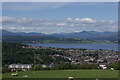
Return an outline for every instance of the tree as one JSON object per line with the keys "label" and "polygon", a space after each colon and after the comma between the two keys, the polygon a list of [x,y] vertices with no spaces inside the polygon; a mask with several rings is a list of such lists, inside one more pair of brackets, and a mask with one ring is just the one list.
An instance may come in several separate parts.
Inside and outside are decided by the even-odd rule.
{"label": "tree", "polygon": [[7,67],[2,67],[2,73],[6,73],[10,72],[10,69]]}
{"label": "tree", "polygon": [[116,63],[110,65],[109,68],[110,70],[110,68],[114,68],[116,70],[120,70],[120,65],[117,61]]}

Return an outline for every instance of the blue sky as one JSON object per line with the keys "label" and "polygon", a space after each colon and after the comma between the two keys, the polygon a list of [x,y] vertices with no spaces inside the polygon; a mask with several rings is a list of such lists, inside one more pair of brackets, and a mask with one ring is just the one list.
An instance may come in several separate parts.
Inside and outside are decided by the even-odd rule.
{"label": "blue sky", "polygon": [[34,32],[51,33],[69,33],[73,32],[90,31],[117,31],[117,28],[118,8],[117,2],[60,2],[37,2],[14,2],[8,3],[10,2],[6,2],[2,4],[3,22],[3,29],[5,29],[11,31],[15,31],[30,32]]}

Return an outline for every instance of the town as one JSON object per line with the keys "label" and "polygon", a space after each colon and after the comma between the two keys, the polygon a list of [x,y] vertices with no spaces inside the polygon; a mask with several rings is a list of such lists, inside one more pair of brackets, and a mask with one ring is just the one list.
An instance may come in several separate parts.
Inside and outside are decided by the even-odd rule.
{"label": "town", "polygon": [[[97,67],[103,69],[107,69],[107,68],[110,64],[114,64],[114,63],[118,62],[119,58],[118,57],[119,52],[118,51],[110,50],[105,50],[99,49],[101,50],[97,50],[91,49],[93,50],[83,49],[71,49],[67,48],[69,49],[62,48],[58,48],[46,47],[32,46],[30,45],[26,47],[24,46],[21,47],[24,48],[30,49],[41,50],[39,49],[43,50],[50,49],[57,52],[61,52],[67,54],[66,56],[64,55],[57,54],[51,55],[48,56],[54,59],[56,58],[54,57],[60,57],[66,59],[68,59],[64,62],[59,62],[62,63],[67,64],[67,63],[79,65],[86,64],[96,64],[99,66]],[[52,63],[48,65],[44,64],[40,65],[44,68],[47,67],[54,67],[54,66],[59,64],[54,64],[54,62],[50,62]],[[43,60],[38,57],[36,57],[36,59],[41,61]],[[39,56],[39,54],[36,55]]]}
{"label": "town", "polygon": [[[28,71],[33,70],[31,71],[40,70],[57,70],[74,69],[100,69],[107,70],[112,68],[112,70],[118,70],[118,64],[117,64],[119,60],[120,60],[118,56],[119,52],[118,51],[110,50],[105,50],[101,49],[97,50],[92,49],[92,50],[87,49],[63,48],[45,47],[39,46],[35,46],[23,44],[9,43],[4,43],[3,46],[4,50],[3,48],[3,73],[10,72],[24,71]],[[9,57],[9,58],[7,57],[8,55]]]}

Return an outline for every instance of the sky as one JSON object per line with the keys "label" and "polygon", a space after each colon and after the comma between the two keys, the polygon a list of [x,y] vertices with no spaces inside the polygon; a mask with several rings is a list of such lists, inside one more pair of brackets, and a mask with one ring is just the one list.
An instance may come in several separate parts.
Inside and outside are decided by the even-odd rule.
{"label": "sky", "polygon": [[2,2],[119,2],[119,0],[2,0]]}
{"label": "sky", "polygon": [[1,22],[2,20],[2,29],[15,32],[33,32],[50,34],[55,33],[71,33],[85,31],[97,31],[101,32],[106,31],[111,31],[115,32],[118,31],[117,21],[118,17],[118,3],[116,2],[3,2],[2,7],[2,19],[0,19]]}

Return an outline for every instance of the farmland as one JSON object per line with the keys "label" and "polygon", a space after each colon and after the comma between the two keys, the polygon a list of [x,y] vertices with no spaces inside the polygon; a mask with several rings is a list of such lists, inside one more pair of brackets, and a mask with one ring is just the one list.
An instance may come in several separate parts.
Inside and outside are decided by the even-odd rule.
{"label": "farmland", "polygon": [[22,76],[26,75],[29,76],[26,78],[67,78],[71,76],[75,78],[118,78],[118,71],[117,70],[113,71],[107,70],[49,70],[47,71],[34,71],[22,72],[18,72],[18,76],[14,76],[10,75],[13,73],[5,73],[2,75],[4,79],[5,78],[25,78]]}

